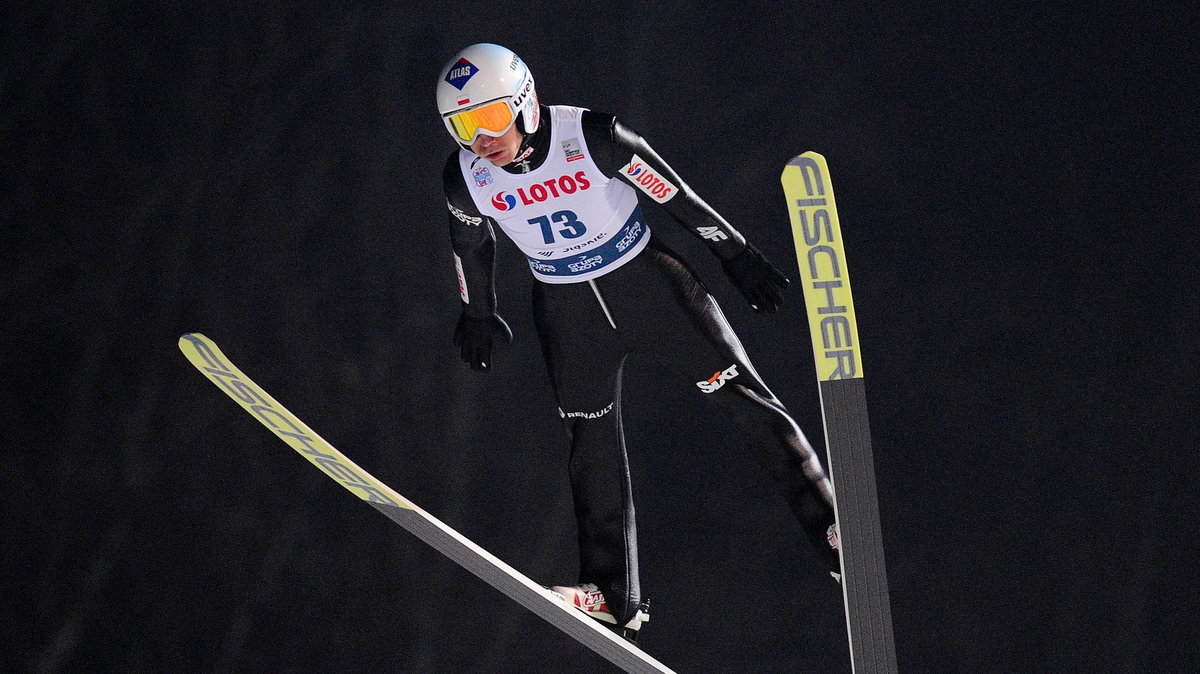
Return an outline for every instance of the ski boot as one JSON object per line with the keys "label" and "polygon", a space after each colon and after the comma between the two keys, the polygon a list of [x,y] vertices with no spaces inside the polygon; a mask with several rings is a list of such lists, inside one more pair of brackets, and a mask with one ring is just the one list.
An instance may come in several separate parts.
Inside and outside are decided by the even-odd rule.
{"label": "ski boot", "polygon": [[[840,534],[840,530],[836,522],[828,527],[826,534],[826,538],[829,545],[839,560],[841,556]],[[840,571],[830,571],[830,574],[840,585],[842,577]]]}
{"label": "ski boot", "polygon": [[589,583],[577,586],[554,586],[549,590],[565,604],[586,614],[631,643],[636,644],[641,625],[649,621],[649,604],[647,600],[643,600],[633,618],[623,626],[618,626],[616,618],[612,614],[602,593],[596,584]]}

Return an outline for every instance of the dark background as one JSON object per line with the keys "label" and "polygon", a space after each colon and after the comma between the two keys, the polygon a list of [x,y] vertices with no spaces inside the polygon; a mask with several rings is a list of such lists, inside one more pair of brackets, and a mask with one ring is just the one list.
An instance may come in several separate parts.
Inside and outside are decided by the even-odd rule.
{"label": "dark background", "polygon": [[[24,3],[0,12],[0,261],[4,535],[2,606],[4,671],[610,671],[607,663],[423,545],[325,478],[205,381],[175,347],[181,332],[202,331],[282,403],[380,479],[541,583],[570,582],[576,567],[562,434],[529,317],[529,273],[508,241],[501,246],[500,306],[517,337],[486,377],[464,367],[448,342],[459,309],[438,174],[451,145],[435,112],[437,69],[466,43],[495,40],[518,51],[533,69],[543,101],[610,111],[641,132],[703,196],[792,276],[796,268],[778,176],[787,159],[810,148],[827,156],[838,193],[865,358],[899,664],[904,672],[1171,672],[1197,669],[1196,409],[1197,15],[1195,8],[1019,5],[941,8],[757,2],[705,9],[683,2],[621,4],[261,3],[228,7],[103,3]],[[626,419],[640,521],[644,588],[655,606],[643,646],[679,672],[849,672],[839,592],[800,540],[799,528],[716,408],[652,363],[633,359],[627,368]],[[753,315],[702,246],[651,209],[657,232],[692,261],[709,282],[765,378],[820,447],[820,414],[799,289],[776,317]]]}

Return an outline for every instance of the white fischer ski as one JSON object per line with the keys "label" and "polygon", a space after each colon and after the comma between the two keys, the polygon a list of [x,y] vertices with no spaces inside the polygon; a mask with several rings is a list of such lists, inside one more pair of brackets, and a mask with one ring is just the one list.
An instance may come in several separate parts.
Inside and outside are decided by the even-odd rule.
{"label": "white fischer ski", "polygon": [[344,487],[414,535],[486,582],[625,671],[638,674],[668,673],[672,670],[579,611],[567,606],[556,596],[400,495],[351,461],[313,431],[233,365],[210,339],[196,333],[188,333],[179,338],[179,347],[191,363],[227,394],[286,443]]}
{"label": "white fischer ski", "polygon": [[897,668],[872,451],[856,319],[833,188],[825,158],[814,152],[807,152],[790,160],[781,177],[787,202],[804,293],[820,393],[830,477],[835,492],[835,510],[840,532],[842,582],[853,671],[860,674],[895,673]]}

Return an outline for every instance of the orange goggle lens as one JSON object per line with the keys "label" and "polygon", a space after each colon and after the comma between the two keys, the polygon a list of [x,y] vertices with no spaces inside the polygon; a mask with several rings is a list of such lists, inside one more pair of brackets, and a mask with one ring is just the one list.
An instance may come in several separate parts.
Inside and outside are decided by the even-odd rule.
{"label": "orange goggle lens", "polygon": [[474,140],[480,130],[488,131],[499,134],[507,130],[514,120],[513,113],[506,100],[499,100],[467,111],[450,115],[448,120],[458,138],[465,142],[469,143]]}

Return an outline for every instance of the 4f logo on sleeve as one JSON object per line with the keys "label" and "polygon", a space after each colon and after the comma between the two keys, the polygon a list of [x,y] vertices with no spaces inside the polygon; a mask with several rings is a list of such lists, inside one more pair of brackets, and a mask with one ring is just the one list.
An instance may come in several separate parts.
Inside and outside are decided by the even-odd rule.
{"label": "4f logo on sleeve", "polygon": [[696,231],[705,239],[715,241],[727,240],[728,236],[716,226],[703,226],[697,228]]}
{"label": "4f logo on sleeve", "polygon": [[701,391],[707,394],[715,392],[723,386],[725,382],[738,376],[737,365],[735,364],[724,370],[716,372],[706,381],[695,382]]}

